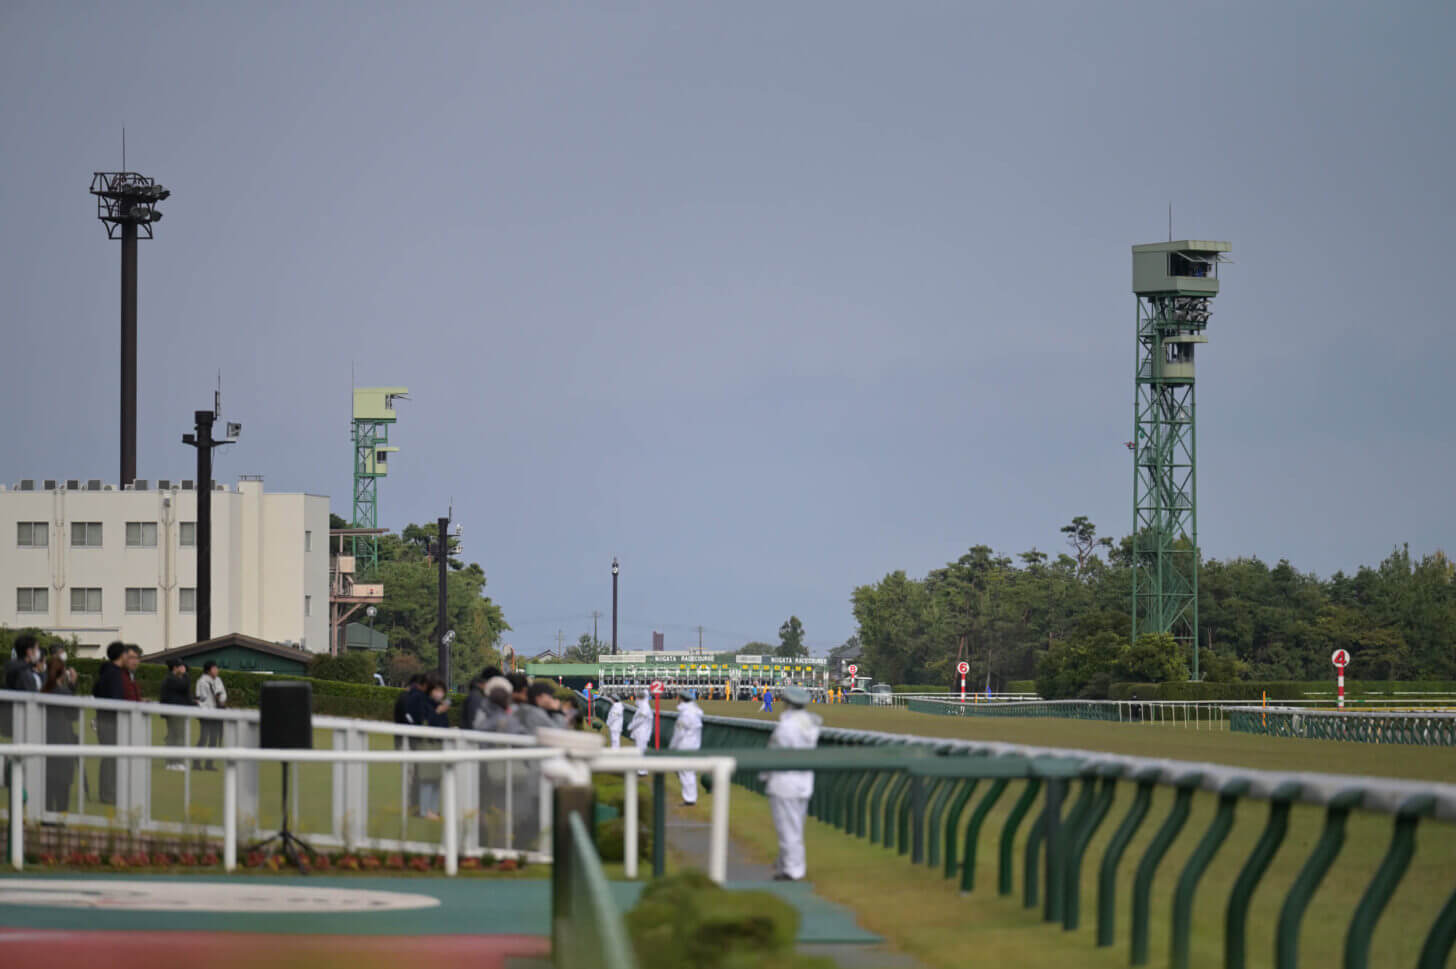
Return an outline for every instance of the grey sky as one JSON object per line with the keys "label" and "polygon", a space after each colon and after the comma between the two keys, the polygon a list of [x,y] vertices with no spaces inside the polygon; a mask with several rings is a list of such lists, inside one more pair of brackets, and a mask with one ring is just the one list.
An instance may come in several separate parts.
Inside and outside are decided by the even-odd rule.
{"label": "grey sky", "polygon": [[1376,561],[1400,541],[1424,552],[1453,543],[1451,228],[1456,222],[1451,3],[1047,4],[78,4],[6,2],[0,9],[0,181],[5,439],[0,477],[117,477],[117,243],[107,242],[86,190],[92,170],[118,168],[123,123],[130,164],[175,191],[141,259],[141,476],[190,477],[191,452],[177,440],[223,369],[225,413],[246,427],[219,474],[263,473],[271,489],[325,492],[349,514],[349,383],[408,385],[395,440],[403,450],[381,490],[381,518],[391,528],[437,516],[450,500],[524,651],[590,630],[590,610],[610,611],[609,561],[622,558],[622,643],[641,647],[654,627],[686,646],[702,623],[709,646],[733,649],[797,612],[817,650],[851,633],[851,588],[898,567],[919,575],[981,542],[1007,552],[1060,547],[1059,526],[1080,513],[1118,537],[1130,528],[1133,319],[1129,245],[1162,239],[1170,199],[1176,235],[1234,242],[1199,369],[1200,528],[1208,555],[1282,557],[1323,574]]}

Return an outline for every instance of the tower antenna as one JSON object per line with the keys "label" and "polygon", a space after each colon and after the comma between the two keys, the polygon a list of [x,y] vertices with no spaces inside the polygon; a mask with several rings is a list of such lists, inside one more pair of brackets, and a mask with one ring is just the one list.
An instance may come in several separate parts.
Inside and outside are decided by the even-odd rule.
{"label": "tower antenna", "polygon": [[1170,200],[1168,207],[1168,243],[1173,241],[1172,216],[1172,204]]}

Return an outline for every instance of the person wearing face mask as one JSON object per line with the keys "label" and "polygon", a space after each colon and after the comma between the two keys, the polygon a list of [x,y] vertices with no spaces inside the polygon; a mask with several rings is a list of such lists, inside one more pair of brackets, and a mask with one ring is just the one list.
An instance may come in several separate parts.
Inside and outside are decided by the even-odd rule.
{"label": "person wearing face mask", "polygon": [[606,719],[606,724],[610,738],[610,746],[614,749],[619,749],[621,745],[621,740],[624,724],[624,704],[620,696],[614,696],[611,700],[611,704]]}
{"label": "person wearing face mask", "polygon": [[[703,712],[696,702],[696,692],[691,689],[682,691],[669,745],[671,749],[694,753],[701,748]],[[695,771],[678,771],[677,775],[680,782],[682,795],[682,806],[694,806],[697,802],[697,775]]]}
{"label": "person wearing face mask", "polygon": [[[445,684],[438,676],[431,674],[426,677],[423,689],[410,692],[406,714],[410,723],[417,726],[448,727],[450,702],[447,698]],[[418,815],[430,820],[440,820],[440,782],[442,774],[442,764],[415,764],[418,787]],[[416,750],[442,750],[442,741],[436,738],[412,737],[410,747]]]}
{"label": "person wearing face mask", "polygon": [[[779,843],[779,854],[774,866],[774,880],[802,880],[806,874],[806,855],[804,839],[804,827],[809,801],[813,793],[814,775],[813,771],[772,771],[759,775],[764,782]],[[769,748],[812,749],[816,747],[822,720],[804,709],[810,701],[810,693],[802,687],[790,686],[781,691],[788,708],[782,715],[770,738]]]}
{"label": "person wearing face mask", "polygon": [[[654,725],[654,714],[648,690],[642,690],[637,700],[634,715],[628,727],[628,732],[635,744],[639,754],[645,754],[653,735]],[[639,770],[639,776],[646,776],[647,770]]]}
{"label": "person wearing face mask", "polygon": [[[62,812],[70,810],[72,788],[77,768],[77,761],[74,757],[46,757],[46,777],[45,798],[47,811]],[[46,706],[46,743],[51,744],[78,744],[78,729],[80,710],[58,706]],[[73,695],[77,675],[75,669],[65,666],[65,655],[63,650],[59,655],[53,654],[48,661],[42,692],[57,695]]]}

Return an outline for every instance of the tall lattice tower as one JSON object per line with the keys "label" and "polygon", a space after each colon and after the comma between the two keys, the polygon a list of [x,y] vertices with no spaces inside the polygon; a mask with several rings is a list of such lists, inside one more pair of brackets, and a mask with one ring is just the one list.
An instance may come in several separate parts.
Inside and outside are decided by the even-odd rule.
{"label": "tall lattice tower", "polygon": [[[353,528],[377,528],[377,481],[388,473],[388,455],[399,450],[388,445],[389,427],[397,421],[393,406],[396,399],[407,399],[407,389],[402,387],[355,388],[353,394],[352,438],[354,449],[353,498]],[[368,581],[376,576],[378,565],[378,537],[374,535],[352,537],[356,579]]]}
{"label": "tall lattice tower", "polygon": [[1194,351],[1197,345],[1208,341],[1205,332],[1211,315],[1210,301],[1219,292],[1218,269],[1222,253],[1231,252],[1230,243],[1194,240],[1132,246],[1134,292],[1137,298],[1137,366],[1135,378],[1134,495],[1132,640],[1144,632],[1168,632],[1193,651],[1194,677],[1198,677],[1197,640],[1198,632],[1197,599],[1198,570]]}

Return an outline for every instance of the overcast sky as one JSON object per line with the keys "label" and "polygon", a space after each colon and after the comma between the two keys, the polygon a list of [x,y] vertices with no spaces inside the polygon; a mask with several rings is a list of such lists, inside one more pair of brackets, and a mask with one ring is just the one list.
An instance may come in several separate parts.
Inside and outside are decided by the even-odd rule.
{"label": "overcast sky", "polygon": [[396,528],[453,509],[523,652],[590,630],[592,609],[610,615],[610,560],[621,557],[621,645],[641,649],[658,628],[671,646],[737,647],[798,614],[817,652],[853,633],[850,591],[898,567],[918,576],[982,542],[1005,552],[1061,549],[1060,525],[1083,513],[1115,537],[1130,531],[1134,314],[1128,246],[1173,235],[1233,242],[1198,371],[1200,541],[1208,556],[1282,558],[1323,575],[1377,561],[1402,541],[1418,552],[1452,547],[1456,338],[1451,308],[1456,4],[1432,3],[717,3],[0,3],[0,288],[3,298],[0,479],[117,477],[118,249],[95,220],[90,173],[127,164],[173,189],[155,240],[141,244],[139,476],[191,478],[192,452],[178,441],[222,370],[225,415],[244,424],[242,442],[221,454],[219,478],[261,472],[270,489],[323,493],[350,515],[350,384],[408,386],[393,439],[401,450],[380,490],[381,523]]}

